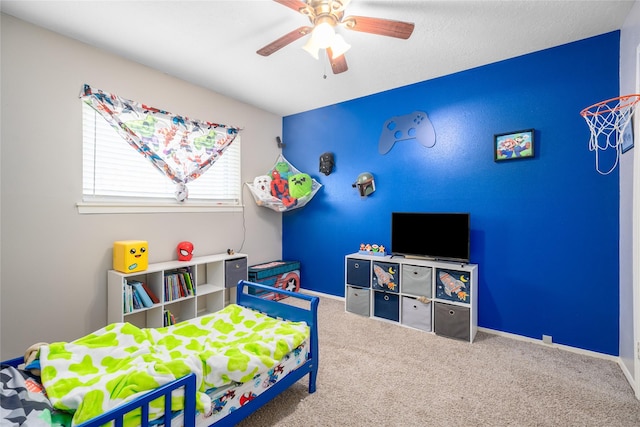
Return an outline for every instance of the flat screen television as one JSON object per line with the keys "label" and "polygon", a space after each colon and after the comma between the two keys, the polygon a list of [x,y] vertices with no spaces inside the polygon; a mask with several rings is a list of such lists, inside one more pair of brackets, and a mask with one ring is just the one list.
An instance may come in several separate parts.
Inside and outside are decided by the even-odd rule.
{"label": "flat screen television", "polygon": [[443,260],[469,262],[470,256],[470,213],[432,213],[410,212],[393,212],[391,219],[391,255],[398,255]]}

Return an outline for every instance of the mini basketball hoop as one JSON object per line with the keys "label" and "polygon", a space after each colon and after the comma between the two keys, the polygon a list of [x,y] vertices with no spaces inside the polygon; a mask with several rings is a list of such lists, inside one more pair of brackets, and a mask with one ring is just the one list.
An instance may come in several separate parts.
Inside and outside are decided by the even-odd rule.
{"label": "mini basketball hoop", "polygon": [[[591,135],[589,143],[589,147],[590,151],[595,151],[596,170],[601,174],[606,175],[613,171],[618,163],[621,152],[622,138],[627,126],[629,126],[636,106],[640,101],[640,94],[632,94],[609,99],[595,104],[582,110],[580,114],[585,120],[590,129]],[[616,151],[614,164],[608,171],[600,171],[599,158],[599,151],[603,151],[611,147]]]}

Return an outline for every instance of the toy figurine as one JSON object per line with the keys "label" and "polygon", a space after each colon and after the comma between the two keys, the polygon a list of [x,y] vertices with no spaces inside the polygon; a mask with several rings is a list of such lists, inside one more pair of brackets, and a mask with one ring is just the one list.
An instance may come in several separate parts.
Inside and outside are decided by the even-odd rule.
{"label": "toy figurine", "polygon": [[187,241],[183,241],[178,244],[177,248],[178,260],[181,261],[188,261],[192,259],[194,247],[192,243]]}
{"label": "toy figurine", "polygon": [[114,242],[113,249],[113,269],[120,272],[129,273],[146,270],[148,266],[148,242],[140,240],[124,240]]}
{"label": "toy figurine", "polygon": [[335,162],[333,153],[325,152],[320,157],[319,171],[327,176],[330,175],[334,168]]}
{"label": "toy figurine", "polygon": [[380,256],[386,256],[385,247],[384,245],[372,244],[368,244],[361,243],[359,247],[359,252],[360,254]]}
{"label": "toy figurine", "polygon": [[289,185],[288,180],[281,178],[281,173],[277,170],[272,170],[271,195],[281,200],[284,206],[288,207],[292,206],[296,204],[296,199],[292,197],[289,192]]}

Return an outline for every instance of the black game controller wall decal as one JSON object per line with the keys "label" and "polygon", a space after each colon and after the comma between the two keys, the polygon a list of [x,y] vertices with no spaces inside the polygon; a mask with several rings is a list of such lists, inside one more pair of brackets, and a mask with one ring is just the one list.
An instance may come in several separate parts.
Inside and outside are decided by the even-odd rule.
{"label": "black game controller wall decal", "polygon": [[416,111],[408,115],[393,117],[386,121],[384,125],[379,140],[379,150],[380,154],[387,154],[396,142],[403,141],[415,140],[425,147],[430,148],[435,145],[435,131],[431,122],[425,112],[420,111]]}

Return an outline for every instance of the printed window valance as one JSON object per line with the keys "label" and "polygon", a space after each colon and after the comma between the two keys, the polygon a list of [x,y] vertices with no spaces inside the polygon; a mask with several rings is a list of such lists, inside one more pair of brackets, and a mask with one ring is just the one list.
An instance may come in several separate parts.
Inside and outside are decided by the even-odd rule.
{"label": "printed window valance", "polygon": [[180,202],[185,201],[188,196],[187,183],[196,179],[207,171],[233,142],[241,128],[205,121],[195,120],[117,96],[91,87],[85,84],[79,98],[100,113],[128,144],[151,162],[154,167],[177,184],[176,197]]}

